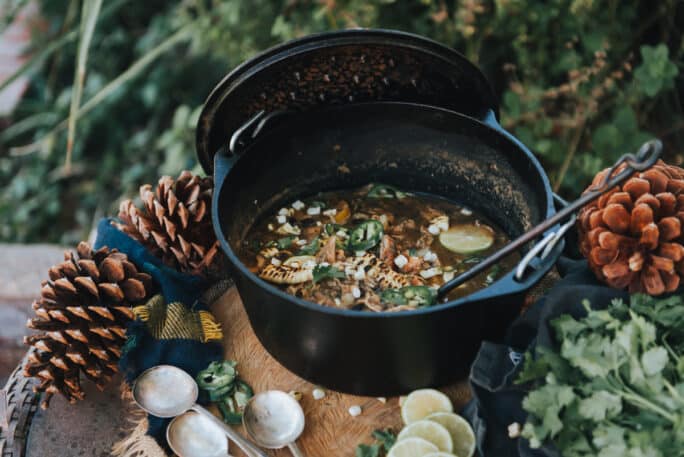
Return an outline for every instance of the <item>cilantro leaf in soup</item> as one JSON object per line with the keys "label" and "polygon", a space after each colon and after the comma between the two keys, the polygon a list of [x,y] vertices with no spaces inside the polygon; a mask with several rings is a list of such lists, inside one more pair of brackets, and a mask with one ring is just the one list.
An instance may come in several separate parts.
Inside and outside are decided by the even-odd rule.
{"label": "cilantro leaf in soup", "polygon": [[312,271],[313,277],[313,284],[317,283],[325,279],[331,278],[345,278],[346,274],[342,271],[331,265],[316,265]]}

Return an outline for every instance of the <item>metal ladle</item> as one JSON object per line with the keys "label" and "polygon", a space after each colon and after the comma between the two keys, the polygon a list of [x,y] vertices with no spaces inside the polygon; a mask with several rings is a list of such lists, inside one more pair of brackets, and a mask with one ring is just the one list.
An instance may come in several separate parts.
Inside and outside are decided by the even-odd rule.
{"label": "metal ladle", "polygon": [[305,457],[295,442],[304,430],[305,419],[303,411],[299,403],[290,395],[284,392],[272,390],[259,393],[252,398],[245,407],[243,414],[243,424],[250,437],[262,447],[270,449],[280,449],[287,446],[294,457]]}
{"label": "metal ladle", "polygon": [[[132,390],[135,402],[144,410],[154,416],[162,418],[169,418],[177,416],[191,410],[200,414],[222,430],[222,432],[251,457],[268,457],[262,450],[228,426],[204,408],[196,403],[199,392],[198,386],[193,378],[180,368],[168,365],[160,365],[151,368],[142,373],[135,382]],[[206,439],[205,433],[200,430],[200,433],[186,435],[192,439]]]}

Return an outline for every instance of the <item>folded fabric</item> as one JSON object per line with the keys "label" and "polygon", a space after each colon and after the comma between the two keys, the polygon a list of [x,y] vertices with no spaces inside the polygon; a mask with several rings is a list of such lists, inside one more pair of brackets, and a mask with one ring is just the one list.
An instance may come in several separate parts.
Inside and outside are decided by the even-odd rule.
{"label": "folded fabric", "polygon": [[614,298],[629,298],[626,292],[610,288],[598,282],[585,261],[575,261],[562,258],[557,266],[562,278],[548,293],[534,304],[511,325],[502,344],[484,342],[471,369],[469,380],[474,399],[464,408],[463,414],[471,422],[476,435],[477,447],[481,457],[561,457],[552,446],[545,446],[539,449],[531,449],[526,439],[511,439],[508,434],[508,426],[513,423],[524,424],[527,416],[521,405],[527,393],[524,386],[514,384],[523,366],[524,353],[538,345],[552,347],[556,344],[550,322],[561,315],[568,314],[577,318],[587,314],[581,302],[586,298],[596,309],[605,306]]}
{"label": "folded fabric", "polygon": [[[223,360],[222,335],[220,327],[208,309],[207,294],[214,298],[218,295],[217,290],[201,277],[184,274],[165,266],[142,245],[113,226],[111,218],[99,222],[95,248],[107,246],[125,253],[138,268],[150,274],[159,286],[160,294],[153,297],[144,305],[133,308],[137,319],[128,325],[126,342],[119,363],[120,369],[129,383],[135,380],[144,370],[160,364],[174,365],[189,373],[193,378],[213,361]],[[156,439],[161,446],[166,448],[165,433],[168,420],[149,416],[147,433]]]}

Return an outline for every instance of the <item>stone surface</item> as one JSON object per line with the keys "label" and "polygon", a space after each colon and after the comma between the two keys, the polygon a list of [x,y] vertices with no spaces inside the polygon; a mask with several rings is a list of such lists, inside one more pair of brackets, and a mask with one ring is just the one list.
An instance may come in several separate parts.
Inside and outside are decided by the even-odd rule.
{"label": "stone surface", "polygon": [[24,245],[4,244],[0,243],[0,258],[4,259],[6,267],[0,270],[0,385],[4,385],[9,375],[19,362],[27,350],[22,341],[24,336],[30,332],[25,326],[26,321],[32,312],[31,304],[40,295],[41,283],[46,277],[49,267],[63,259],[64,248],[52,245]]}
{"label": "stone surface", "polygon": [[55,396],[47,410],[37,410],[29,431],[26,449],[26,457],[103,457],[110,456],[112,445],[126,436],[126,416],[123,412],[124,404],[120,398],[119,392],[120,378],[115,378],[106,392],[99,392],[92,382],[83,382],[86,399],[70,406],[62,396]]}

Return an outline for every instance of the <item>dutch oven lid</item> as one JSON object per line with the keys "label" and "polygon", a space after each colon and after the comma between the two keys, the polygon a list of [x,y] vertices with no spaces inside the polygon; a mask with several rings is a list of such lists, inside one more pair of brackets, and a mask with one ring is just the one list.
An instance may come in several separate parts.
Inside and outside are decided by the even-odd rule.
{"label": "dutch oven lid", "polygon": [[221,81],[210,94],[201,112],[196,133],[196,145],[199,161],[206,172],[211,174],[213,169],[213,155],[227,144],[233,132],[259,111],[271,112],[281,110],[300,111],[323,106],[375,101],[395,101],[419,103],[445,108],[481,119],[489,109],[498,116],[498,104],[491,86],[478,68],[458,52],[432,40],[404,32],[384,30],[352,29],[308,36],[272,48],[238,66]]}

